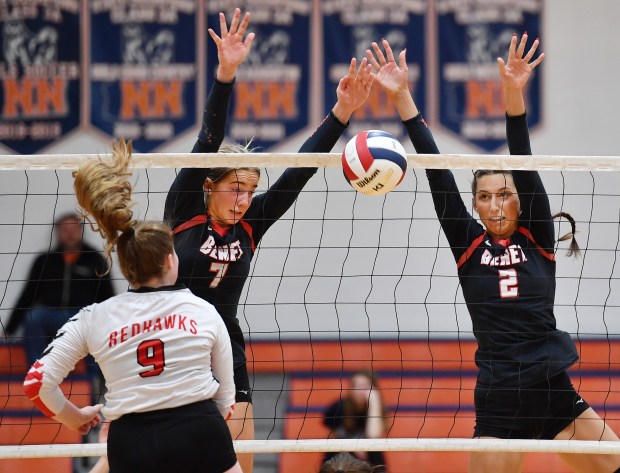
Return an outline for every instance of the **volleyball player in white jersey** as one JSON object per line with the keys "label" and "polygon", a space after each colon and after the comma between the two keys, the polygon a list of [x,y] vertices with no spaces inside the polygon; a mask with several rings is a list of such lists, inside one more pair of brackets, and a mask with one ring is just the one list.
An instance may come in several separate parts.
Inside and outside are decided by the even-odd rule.
{"label": "volleyball player in white jersey", "polygon": [[[211,304],[195,296],[186,288],[176,285],[178,263],[170,228],[159,222],[138,222],[133,219],[128,167],[131,157],[131,147],[121,140],[113,149],[112,159],[91,161],[75,172],[75,193],[84,214],[91,217],[106,241],[107,258],[115,248],[121,269],[132,289],[101,303],[87,306],[65,324],[29,372],[24,383],[25,392],[45,414],[84,434],[100,422],[99,411],[111,422],[108,440],[108,458],[111,472],[175,472],[188,471],[241,473],[225,420],[232,411],[235,393],[230,339],[223,321]],[[62,394],[58,386],[77,362],[88,354],[92,354],[103,371],[107,387],[105,404],[78,408]]]}

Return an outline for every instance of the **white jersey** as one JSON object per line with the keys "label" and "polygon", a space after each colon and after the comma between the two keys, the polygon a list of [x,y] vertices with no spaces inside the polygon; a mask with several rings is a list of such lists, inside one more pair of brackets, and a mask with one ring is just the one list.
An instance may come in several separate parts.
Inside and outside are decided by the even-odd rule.
{"label": "white jersey", "polygon": [[225,419],[234,403],[235,395],[231,342],[223,320],[211,304],[195,296],[182,285],[155,289],[144,288],[115,296],[103,302],[86,307],[68,321],[29,372],[24,385],[25,393],[49,416],[54,416],[64,407],[66,399],[58,387],[79,360],[91,352],[101,369],[106,381],[105,405],[102,412],[107,419],[114,420],[127,413],[142,412],[176,407],[212,398]]}

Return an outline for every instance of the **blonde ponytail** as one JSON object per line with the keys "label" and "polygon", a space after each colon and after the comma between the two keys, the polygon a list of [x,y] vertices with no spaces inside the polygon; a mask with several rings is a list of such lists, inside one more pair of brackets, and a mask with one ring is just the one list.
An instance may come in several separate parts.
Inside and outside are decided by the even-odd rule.
{"label": "blonde ponytail", "polygon": [[111,158],[94,160],[86,163],[73,173],[74,179],[74,189],[79,206],[78,210],[89,223],[94,230],[99,232],[105,240],[105,253],[108,260],[108,273],[112,261],[111,254],[116,245],[121,271],[131,284],[139,284],[162,274],[165,268],[165,256],[174,252],[171,232],[169,227],[159,222],[137,222],[133,217],[132,186],[129,180],[131,173],[129,167],[131,163],[132,144],[121,139],[113,144]]}

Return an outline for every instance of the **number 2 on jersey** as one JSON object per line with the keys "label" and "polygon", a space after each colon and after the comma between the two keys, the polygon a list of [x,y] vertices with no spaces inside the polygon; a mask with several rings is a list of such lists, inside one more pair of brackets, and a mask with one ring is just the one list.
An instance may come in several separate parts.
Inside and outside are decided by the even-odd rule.
{"label": "number 2 on jersey", "polygon": [[210,284],[209,288],[214,288],[218,287],[225,275],[229,267],[229,263],[226,263],[213,261],[210,266],[210,272],[214,272],[216,273],[213,279]]}
{"label": "number 2 on jersey", "polygon": [[511,268],[512,269],[502,269],[498,271],[499,278],[500,298],[515,298],[519,295],[517,274],[516,270]]}
{"label": "number 2 on jersey", "polygon": [[139,375],[144,378],[148,377],[157,376],[163,372],[165,366],[164,347],[164,342],[158,339],[144,340],[137,348],[137,362],[142,366],[152,368],[148,370],[140,372]]}

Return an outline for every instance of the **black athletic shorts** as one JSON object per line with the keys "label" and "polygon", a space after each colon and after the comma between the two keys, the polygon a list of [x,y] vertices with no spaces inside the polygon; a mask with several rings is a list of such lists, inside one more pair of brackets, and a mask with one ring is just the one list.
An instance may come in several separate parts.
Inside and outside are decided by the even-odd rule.
{"label": "black athletic shorts", "polygon": [[222,473],[233,467],[237,461],[228,427],[212,399],[179,407],[142,413],[127,414],[111,422],[109,431],[107,448],[110,473],[164,473],[197,472]]}
{"label": "black athletic shorts", "polygon": [[505,439],[538,439],[551,440],[590,406],[574,389],[567,372],[562,373],[540,383],[522,388],[501,388],[477,385],[475,389],[474,400],[476,415],[476,424],[473,437],[493,437]]}

